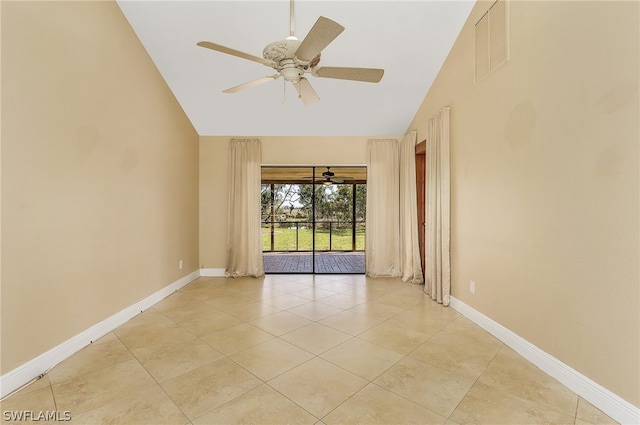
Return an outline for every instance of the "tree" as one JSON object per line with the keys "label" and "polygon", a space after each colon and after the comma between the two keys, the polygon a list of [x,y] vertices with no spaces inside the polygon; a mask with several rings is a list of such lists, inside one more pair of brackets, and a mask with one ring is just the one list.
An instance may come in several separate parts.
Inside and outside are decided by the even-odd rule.
{"label": "tree", "polygon": [[311,219],[313,212],[313,197],[315,192],[315,220],[320,222],[327,221],[337,222],[338,225],[351,223],[353,216],[353,191],[355,186],[355,215],[356,221],[364,221],[366,214],[366,184],[334,184],[330,185],[316,184],[263,184],[261,189],[261,209],[263,221],[271,221],[273,202],[273,220],[278,222],[281,215],[289,217],[294,207],[299,209],[299,218]]}
{"label": "tree", "polygon": [[299,186],[294,184],[261,184],[261,211],[262,221],[271,221],[272,210],[274,215],[273,220],[277,221],[282,214],[286,213],[286,208],[290,212],[293,206],[297,204],[300,198],[299,191]]}

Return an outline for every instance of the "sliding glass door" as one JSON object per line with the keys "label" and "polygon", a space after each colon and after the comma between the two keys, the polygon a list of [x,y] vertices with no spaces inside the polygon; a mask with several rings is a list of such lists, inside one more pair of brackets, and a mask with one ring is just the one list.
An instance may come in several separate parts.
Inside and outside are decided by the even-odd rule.
{"label": "sliding glass door", "polygon": [[364,273],[364,238],[366,195],[366,167],[262,167],[262,233],[265,273]]}

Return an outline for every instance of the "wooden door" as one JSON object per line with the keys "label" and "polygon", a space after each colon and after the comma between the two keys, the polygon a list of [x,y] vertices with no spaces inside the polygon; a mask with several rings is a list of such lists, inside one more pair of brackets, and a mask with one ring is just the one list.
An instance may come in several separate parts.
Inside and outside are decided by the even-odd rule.
{"label": "wooden door", "polygon": [[419,244],[422,270],[425,274],[425,226],[426,218],[425,214],[426,200],[426,140],[418,144],[415,149],[416,171],[417,206]]}

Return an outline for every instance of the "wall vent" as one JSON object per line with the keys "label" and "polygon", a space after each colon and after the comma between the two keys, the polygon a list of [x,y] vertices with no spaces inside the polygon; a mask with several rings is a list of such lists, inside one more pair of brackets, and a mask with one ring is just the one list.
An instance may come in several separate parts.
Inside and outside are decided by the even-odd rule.
{"label": "wall vent", "polygon": [[478,83],[489,75],[501,66],[508,62],[509,57],[508,46],[508,9],[506,0],[496,0],[475,25],[475,82]]}

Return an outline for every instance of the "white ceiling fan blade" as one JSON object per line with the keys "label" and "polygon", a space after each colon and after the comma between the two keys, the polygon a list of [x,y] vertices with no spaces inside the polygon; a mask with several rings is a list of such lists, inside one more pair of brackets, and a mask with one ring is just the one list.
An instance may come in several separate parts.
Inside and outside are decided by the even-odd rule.
{"label": "white ceiling fan blade", "polygon": [[314,58],[344,30],[344,27],[329,19],[322,16],[320,16],[298,48],[295,54],[297,58],[303,61],[310,61]]}
{"label": "white ceiling fan blade", "polygon": [[281,74],[273,74],[275,75],[268,76],[255,80],[238,85],[223,91],[225,93],[235,93],[242,90],[259,85],[278,78]]}
{"label": "white ceiling fan blade", "polygon": [[210,42],[206,41],[202,41],[197,43],[198,46],[203,47],[224,53],[245,59],[260,63],[264,65],[273,66],[274,64],[272,61],[256,56],[233,49],[217,44]]}
{"label": "white ceiling fan blade", "polygon": [[301,98],[305,105],[309,105],[317,102],[320,100],[318,95],[312,87],[307,79],[303,77],[297,82],[292,83],[298,92],[300,98]]}
{"label": "white ceiling fan blade", "polygon": [[340,67],[322,67],[315,69],[314,74],[319,77],[328,78],[350,80],[376,83],[380,81],[384,74],[384,69],[362,68]]}

